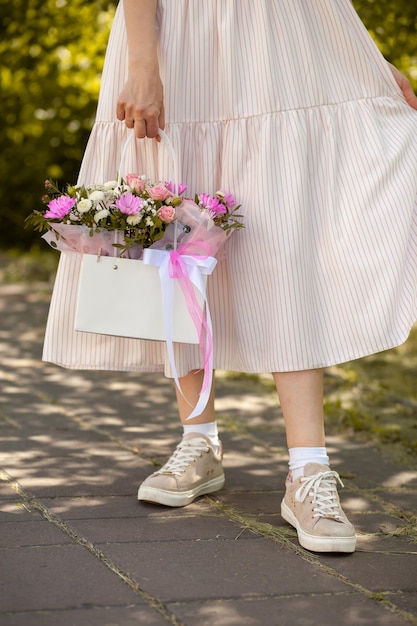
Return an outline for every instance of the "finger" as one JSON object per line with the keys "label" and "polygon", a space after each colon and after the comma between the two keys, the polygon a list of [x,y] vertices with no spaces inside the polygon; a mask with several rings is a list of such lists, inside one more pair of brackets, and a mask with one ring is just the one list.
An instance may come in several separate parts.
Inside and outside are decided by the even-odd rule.
{"label": "finger", "polygon": [[125,118],[125,104],[122,102],[117,102],[116,111],[116,115],[118,120],[123,121]]}
{"label": "finger", "polygon": [[135,136],[140,139],[144,139],[147,135],[146,128],[146,121],[143,119],[139,118],[138,120],[138,118],[134,120],[134,124]]}
{"label": "finger", "polygon": [[[159,129],[164,130],[165,128],[165,110],[164,105],[162,105],[159,117],[158,124],[158,132],[159,134]],[[161,136],[158,134],[156,134],[155,138],[158,143],[161,141]]]}
{"label": "finger", "polygon": [[159,128],[158,119],[154,117],[152,118],[147,120],[146,125],[146,136],[150,138],[154,138],[157,136]]}
{"label": "finger", "polygon": [[412,108],[417,109],[417,97],[414,92],[412,88],[410,83],[407,83],[404,88],[403,91],[405,97],[407,102]]}
{"label": "finger", "polygon": [[165,109],[164,105],[162,105],[159,117],[159,129],[160,127],[163,131],[165,127]]}

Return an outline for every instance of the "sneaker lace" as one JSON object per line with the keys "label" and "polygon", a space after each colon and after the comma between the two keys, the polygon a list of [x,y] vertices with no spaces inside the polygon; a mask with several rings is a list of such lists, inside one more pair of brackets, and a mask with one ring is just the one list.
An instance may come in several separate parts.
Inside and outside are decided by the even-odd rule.
{"label": "sneaker lace", "polygon": [[340,507],[337,489],[337,481],[343,488],[344,486],[337,472],[329,470],[310,476],[301,478],[301,485],[295,494],[295,498],[298,502],[302,503],[309,494],[313,499],[313,504],[315,505],[313,517],[321,517],[341,520],[343,519],[340,513]]}
{"label": "sneaker lace", "polygon": [[205,439],[197,439],[182,440],[170,458],[166,463],[157,473],[168,473],[179,477],[197,458],[201,457],[203,452],[208,452],[209,448]]}

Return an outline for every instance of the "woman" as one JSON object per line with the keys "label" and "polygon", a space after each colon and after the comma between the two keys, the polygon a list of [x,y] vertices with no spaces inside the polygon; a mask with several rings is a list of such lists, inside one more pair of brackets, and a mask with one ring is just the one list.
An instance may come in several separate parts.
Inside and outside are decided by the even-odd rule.
{"label": "woman", "polygon": [[[340,506],[337,490],[338,474],[330,469],[325,446],[323,407],[323,368],[398,345],[404,341],[417,317],[417,162],[414,139],[417,135],[417,100],[406,78],[382,58],[348,0],[287,1],[279,0],[124,0],[118,7],[108,47],[97,117],[80,172],[80,182],[89,183],[113,178],[127,134],[133,131],[138,139],[125,170],[144,172],[155,180],[165,178],[170,165],[157,141],[159,128],[165,128],[179,154],[181,178],[192,192],[225,189],[233,193],[242,207],[245,229],[232,237],[227,246],[227,263],[220,263],[208,286],[214,329],[214,367],[247,372],[273,372],[285,422],[290,466],[281,512],[297,530],[300,543],[309,550],[353,552],[356,542],[355,532]],[[196,346],[177,346],[176,358],[183,395],[176,394],[185,435],[168,462],[140,485],[138,499],[180,507],[223,486],[222,452],[214,413],[214,389],[203,413],[190,421],[186,419],[198,398],[201,386],[200,360]],[[169,372],[162,344],[73,333],[71,324],[79,265],[76,259],[62,259],[45,344],[44,359],[70,367]]]}

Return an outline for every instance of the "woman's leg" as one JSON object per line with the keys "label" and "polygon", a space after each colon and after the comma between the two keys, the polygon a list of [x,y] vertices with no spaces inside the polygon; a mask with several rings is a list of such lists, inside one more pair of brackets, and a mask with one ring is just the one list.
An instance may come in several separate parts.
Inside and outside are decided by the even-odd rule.
{"label": "woman's leg", "polygon": [[338,474],[330,470],[325,445],[323,401],[323,371],[319,369],[303,371],[273,374],[283,413],[290,458],[290,471],[286,483],[286,493],[281,505],[281,511],[284,518],[296,528],[300,544],[310,550],[320,552],[354,552],[356,540],[354,528],[347,519],[341,507],[337,491]]}
{"label": "woman's leg", "polygon": [[198,496],[216,491],[222,488],[225,480],[222,465],[222,450],[218,435],[214,409],[214,378],[208,403],[203,412],[195,418],[187,420],[192,410],[196,406],[202,386],[203,372],[190,373],[179,380],[182,393],[177,390],[177,397],[180,416],[184,431],[183,438],[170,458],[162,468],[147,478],[139,488],[138,499],[170,506],[183,506],[190,503]]}
{"label": "woman's leg", "polygon": [[187,421],[187,418],[198,401],[202,386],[204,372],[200,370],[191,372],[185,376],[180,378],[179,381],[181,387],[182,393],[176,388],[177,400],[180,418],[183,425],[194,425],[215,422],[215,417],[214,403],[215,387],[214,376],[209,400],[204,411],[199,416]]}
{"label": "woman's leg", "polygon": [[323,401],[323,369],[318,369],[304,371],[275,373],[273,375],[285,421],[287,444],[289,448],[300,447],[323,447],[325,443]]}

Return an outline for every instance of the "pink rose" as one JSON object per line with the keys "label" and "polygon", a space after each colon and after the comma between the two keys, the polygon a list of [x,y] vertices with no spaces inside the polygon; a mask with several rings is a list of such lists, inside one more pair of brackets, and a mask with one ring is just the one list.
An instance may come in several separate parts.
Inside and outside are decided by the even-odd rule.
{"label": "pink rose", "polygon": [[148,193],[151,198],[156,201],[163,201],[172,196],[173,194],[169,191],[165,185],[161,184],[154,185],[156,186],[146,188]]}
{"label": "pink rose", "polygon": [[163,222],[168,223],[172,222],[175,218],[176,215],[175,208],[171,206],[164,205],[159,209],[158,214],[158,216],[161,220]]}
{"label": "pink rose", "polygon": [[143,190],[145,186],[145,181],[140,178],[137,174],[128,174],[126,177],[126,182],[129,187],[139,193],[139,192]]}

